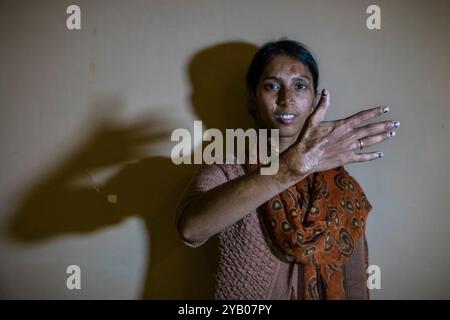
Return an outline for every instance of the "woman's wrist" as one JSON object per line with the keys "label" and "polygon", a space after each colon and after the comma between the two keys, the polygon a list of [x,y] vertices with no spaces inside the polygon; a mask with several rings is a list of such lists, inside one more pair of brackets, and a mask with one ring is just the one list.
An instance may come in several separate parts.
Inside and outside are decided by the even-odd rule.
{"label": "woman's wrist", "polygon": [[279,159],[279,168],[278,172],[275,176],[277,181],[284,189],[288,188],[293,185],[307,177],[310,174],[307,169],[303,164],[303,161],[298,161],[294,164],[290,159],[285,153],[281,153]]}

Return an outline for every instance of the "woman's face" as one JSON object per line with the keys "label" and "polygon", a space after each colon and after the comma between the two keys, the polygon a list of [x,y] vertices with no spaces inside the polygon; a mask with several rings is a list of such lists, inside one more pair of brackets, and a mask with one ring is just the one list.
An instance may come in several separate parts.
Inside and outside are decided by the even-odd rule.
{"label": "woman's face", "polygon": [[256,107],[256,114],[257,120],[263,128],[272,129],[279,129],[279,134],[280,138],[290,138],[295,139],[300,132],[306,119],[312,111],[315,97],[314,87],[312,75],[308,68],[302,63],[295,59],[285,55],[278,55],[266,66],[262,73],[254,96]]}

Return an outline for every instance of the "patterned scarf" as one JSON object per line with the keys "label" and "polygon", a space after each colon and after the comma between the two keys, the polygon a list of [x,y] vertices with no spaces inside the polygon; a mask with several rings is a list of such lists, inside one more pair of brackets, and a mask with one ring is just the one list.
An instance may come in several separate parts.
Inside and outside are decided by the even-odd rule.
{"label": "patterned scarf", "polygon": [[[341,165],[335,169],[314,173],[271,199],[260,207],[259,211],[263,216],[272,241],[286,256],[288,260],[304,264],[304,298],[308,300],[315,299],[320,299],[319,286],[325,299],[346,299],[344,284],[343,267],[353,252],[355,244],[364,233],[366,218],[372,207],[359,184]],[[252,172],[257,171],[260,165],[247,164],[247,171]]]}

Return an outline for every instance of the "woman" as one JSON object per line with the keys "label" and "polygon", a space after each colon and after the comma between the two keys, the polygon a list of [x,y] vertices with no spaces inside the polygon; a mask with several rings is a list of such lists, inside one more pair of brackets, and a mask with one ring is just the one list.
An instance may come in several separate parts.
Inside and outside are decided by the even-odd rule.
{"label": "woman", "polygon": [[400,122],[385,121],[363,126],[361,124],[388,111],[388,107],[375,107],[337,121],[322,121],[330,103],[330,93],[323,89],[318,102],[316,100],[319,75],[317,64],[309,51],[300,43],[289,40],[266,43],[255,55],[249,68],[246,81],[249,95],[249,109],[258,128],[279,129],[279,171],[274,175],[260,175],[257,165],[210,165],[203,167],[193,179],[177,209],[178,232],[188,246],[198,247],[215,234],[219,240],[219,252],[215,299],[369,299],[366,284],[367,248],[364,234],[365,220],[371,207],[360,186],[342,166],[352,162],[366,162],[384,156],[381,152],[359,152],[363,148],[393,137]]}

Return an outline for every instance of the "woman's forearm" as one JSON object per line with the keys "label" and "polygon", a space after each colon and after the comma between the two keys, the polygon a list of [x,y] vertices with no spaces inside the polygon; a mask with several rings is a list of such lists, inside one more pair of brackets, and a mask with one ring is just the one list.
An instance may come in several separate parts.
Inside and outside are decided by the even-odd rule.
{"label": "woman's forearm", "polygon": [[234,223],[238,221],[262,204],[307,176],[307,174],[303,174],[294,178],[291,174],[287,165],[280,161],[280,166],[277,174],[273,175],[261,175],[257,172],[248,174],[227,182],[203,193],[198,197],[193,200],[190,204],[181,214],[179,222],[179,228],[182,238],[189,243],[195,244],[200,243]]}

